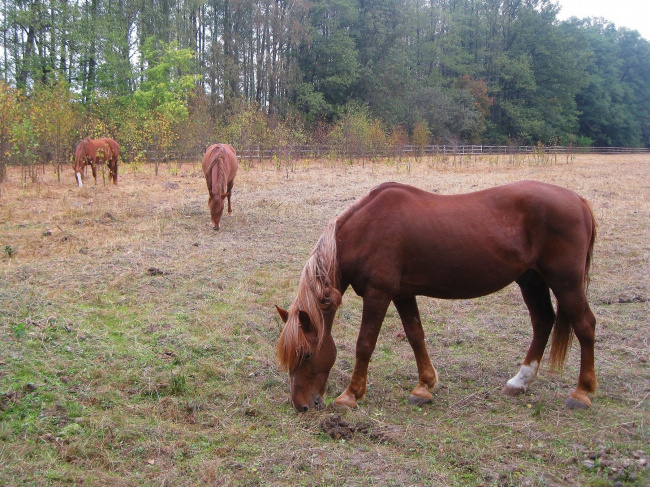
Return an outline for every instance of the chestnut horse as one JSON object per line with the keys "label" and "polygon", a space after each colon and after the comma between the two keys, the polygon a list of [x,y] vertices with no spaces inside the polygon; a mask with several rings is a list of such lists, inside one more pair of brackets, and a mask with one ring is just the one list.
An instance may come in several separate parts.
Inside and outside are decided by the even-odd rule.
{"label": "chestnut horse", "polygon": [[[532,341],[519,372],[507,382],[502,392],[508,395],[523,393],[536,377],[549,336],[554,330],[549,362],[553,369],[561,369],[574,332],[579,341],[582,352],[577,386],[565,403],[571,408],[591,406],[588,394],[595,392],[597,385],[594,363],[595,319],[587,301],[586,289],[596,229],[593,213],[588,202],[570,190],[540,182],[522,181],[472,193],[456,195],[436,195],[399,183],[386,183],[377,187],[331,222],[313,250],[302,272],[296,298],[287,311],[276,306],[284,325],[278,344],[278,358],[282,367],[290,372],[291,403],[299,412],[322,404],[327,380],[336,357],[336,347],[331,334],[334,316],[349,285],[363,300],[362,318],[356,346],[356,361],[349,385],[335,402],[352,408],[365,396],[368,366],[384,318],[391,300],[396,307],[416,359],[419,381],[409,398],[410,404],[422,404],[434,400],[431,392],[439,378],[428,356],[416,295],[447,299],[469,299],[493,293],[513,282],[518,284],[530,314],[533,330]],[[549,288],[557,298],[557,312],[553,309]]]}
{"label": "chestnut horse", "polygon": [[213,144],[205,150],[202,160],[202,166],[209,194],[208,204],[210,209],[213,228],[218,231],[220,227],[220,222],[224,207],[224,200],[228,198],[228,213],[232,213],[231,202],[231,193],[238,167],[238,161],[234,150],[230,145],[224,144]]}
{"label": "chestnut horse", "polygon": [[117,167],[120,150],[119,144],[114,140],[110,138],[92,139],[88,138],[84,138],[77,146],[75,150],[75,162],[73,168],[75,172],[75,176],[79,187],[83,186],[82,180],[85,166],[90,163],[95,183],[97,185],[97,166],[105,162],[109,168],[109,178],[117,185],[118,176]]}

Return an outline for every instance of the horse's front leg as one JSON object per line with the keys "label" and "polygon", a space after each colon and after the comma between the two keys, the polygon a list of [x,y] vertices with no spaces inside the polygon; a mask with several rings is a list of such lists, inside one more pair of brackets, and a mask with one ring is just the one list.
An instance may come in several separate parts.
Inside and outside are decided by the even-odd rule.
{"label": "horse's front leg", "polygon": [[407,297],[393,300],[402,321],[403,327],[409,342],[414,352],[418,370],[419,379],[418,384],[412,392],[408,400],[409,404],[414,404],[419,405],[431,402],[434,398],[430,392],[435,386],[438,381],[438,376],[434,367],[431,362],[425,343],[425,337],[415,296]]}
{"label": "horse's front leg", "polygon": [[228,209],[228,213],[232,213],[231,202],[231,194],[234,183],[234,179],[233,181],[230,181],[227,185],[227,190],[226,195],[227,193]]}
{"label": "horse's front leg", "polygon": [[356,360],[353,373],[349,384],[346,389],[336,400],[336,404],[344,405],[353,408],[357,406],[357,401],[363,399],[366,393],[368,364],[375,348],[378,335],[390,301],[389,297],[382,293],[370,290],[364,293],[363,302],[362,320],[356,346]]}

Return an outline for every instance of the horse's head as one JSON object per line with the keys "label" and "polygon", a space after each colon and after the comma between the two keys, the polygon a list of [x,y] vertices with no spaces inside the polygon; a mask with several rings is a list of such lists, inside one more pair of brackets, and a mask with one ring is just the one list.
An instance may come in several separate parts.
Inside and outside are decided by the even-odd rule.
{"label": "horse's head", "polygon": [[325,405],[323,398],[330,371],[336,359],[337,351],[335,344],[329,332],[321,338],[308,313],[300,310],[288,312],[276,306],[277,311],[285,325],[278,347],[278,356],[281,364],[289,370],[291,401],[294,408],[300,412],[304,412],[313,407],[321,407]]}
{"label": "horse's head", "polygon": [[220,230],[220,221],[222,217],[225,204],[225,200],[229,195],[229,193],[224,193],[222,194],[212,194],[210,198],[208,203],[210,208],[212,223],[215,230]]}
{"label": "horse's head", "polygon": [[75,179],[78,185],[78,187],[82,187],[83,185],[83,181],[82,183],[83,177],[83,173],[82,171],[77,169],[76,166],[73,166],[74,173],[75,175]]}
{"label": "horse's head", "polygon": [[89,156],[88,151],[88,146],[90,142],[90,138],[85,138],[76,146],[75,152],[74,165],[72,166],[78,186],[81,187],[83,186],[82,180],[83,178],[83,170],[86,164],[86,161]]}

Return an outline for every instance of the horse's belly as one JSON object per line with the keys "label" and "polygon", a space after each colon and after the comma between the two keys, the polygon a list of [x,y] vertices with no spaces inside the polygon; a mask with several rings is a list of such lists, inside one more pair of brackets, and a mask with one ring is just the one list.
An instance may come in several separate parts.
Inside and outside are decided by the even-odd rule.
{"label": "horse's belly", "polygon": [[474,265],[469,266],[465,263],[456,264],[449,263],[435,267],[424,265],[416,270],[405,269],[400,278],[399,294],[424,295],[437,298],[450,299],[469,299],[493,293],[507,286],[523,274],[526,270],[524,266],[513,263],[506,264],[494,262],[478,262]]}

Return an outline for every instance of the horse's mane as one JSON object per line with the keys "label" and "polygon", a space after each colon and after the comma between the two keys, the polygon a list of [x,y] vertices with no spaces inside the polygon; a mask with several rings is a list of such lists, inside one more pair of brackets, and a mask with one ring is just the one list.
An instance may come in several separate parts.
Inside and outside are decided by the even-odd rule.
{"label": "horse's mane", "polygon": [[337,219],[333,219],[317,243],[305,265],[301,275],[296,298],[288,309],[288,317],[278,343],[277,355],[281,366],[285,369],[292,370],[299,364],[306,352],[314,352],[301,327],[299,320],[299,310],[309,314],[311,325],[316,331],[318,339],[316,349],[320,348],[326,331],[324,313],[336,311],[341,302],[341,294],[338,288],[338,266],[336,238]]}
{"label": "horse's mane", "polygon": [[[212,175],[212,194],[219,196],[223,193],[225,193],[227,181],[226,182],[225,167],[225,152],[222,145],[218,144],[212,150],[210,156],[212,160],[211,161],[209,171],[211,175],[215,165],[217,168],[217,173]],[[219,180],[221,184],[219,188]]]}

